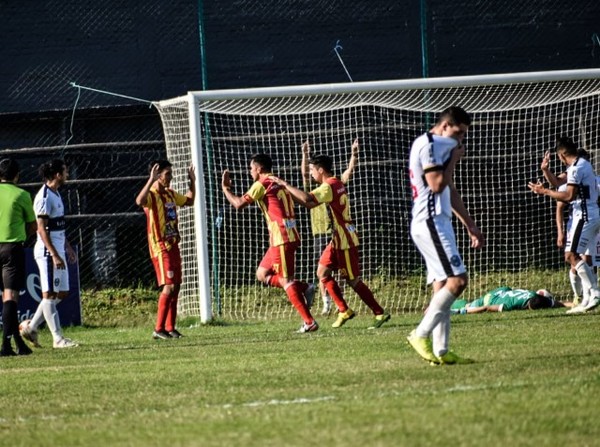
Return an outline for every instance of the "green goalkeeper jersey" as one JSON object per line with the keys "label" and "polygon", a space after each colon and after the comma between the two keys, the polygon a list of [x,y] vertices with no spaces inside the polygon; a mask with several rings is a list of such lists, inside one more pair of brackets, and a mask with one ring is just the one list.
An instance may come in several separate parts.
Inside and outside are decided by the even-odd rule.
{"label": "green goalkeeper jersey", "polygon": [[488,305],[502,305],[502,310],[505,311],[518,310],[526,308],[528,301],[536,295],[534,291],[519,289],[513,289],[505,286],[494,289],[483,296],[470,303],[469,307],[478,307]]}

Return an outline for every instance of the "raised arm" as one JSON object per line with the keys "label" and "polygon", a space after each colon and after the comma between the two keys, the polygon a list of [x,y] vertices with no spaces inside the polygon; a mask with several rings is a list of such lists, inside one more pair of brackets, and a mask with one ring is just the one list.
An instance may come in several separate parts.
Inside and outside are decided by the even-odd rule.
{"label": "raised arm", "polygon": [[227,169],[223,171],[222,178],[222,190],[226,198],[231,205],[237,210],[241,209],[247,206],[249,204],[242,197],[238,196],[231,191],[232,182],[230,176],[229,172]]}
{"label": "raised arm", "polygon": [[152,186],[159,176],[159,165],[155,164],[152,168],[148,179],[146,183],[136,198],[136,204],[142,208],[147,202],[147,198],[150,190]]}
{"label": "raised arm", "polygon": [[302,177],[304,190],[307,191],[310,189],[310,175],[308,161],[310,158],[310,146],[308,140],[302,144],[302,150],[301,171]]}
{"label": "raised arm", "polygon": [[544,176],[549,183],[556,188],[567,182],[566,181],[566,174],[562,173],[558,176],[551,172],[549,168],[550,155],[550,151],[546,151],[542,160],[540,167]]}
{"label": "raised arm", "polygon": [[347,169],[342,173],[340,180],[345,184],[349,181],[356,167],[358,158],[359,148],[360,150],[358,137],[356,138],[353,143],[351,147],[351,156],[348,165]]}
{"label": "raised arm", "polygon": [[188,169],[188,175],[189,183],[188,190],[186,194],[187,199],[186,205],[189,206],[193,205],[195,197],[195,185],[196,181],[195,168],[193,165],[190,165]]}

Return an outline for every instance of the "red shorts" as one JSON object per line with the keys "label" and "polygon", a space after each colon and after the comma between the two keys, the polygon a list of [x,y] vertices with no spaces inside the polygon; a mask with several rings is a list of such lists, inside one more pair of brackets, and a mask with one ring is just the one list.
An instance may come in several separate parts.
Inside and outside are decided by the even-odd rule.
{"label": "red shorts", "polygon": [[342,250],[335,249],[330,242],[321,255],[319,262],[322,265],[334,271],[338,271],[342,277],[348,280],[353,280],[360,276],[359,255],[358,248],[354,247]]}
{"label": "red shorts", "polygon": [[265,254],[258,267],[273,271],[276,274],[278,274],[285,278],[293,278],[295,270],[295,252],[299,246],[299,242],[293,242],[269,248]]}
{"label": "red shorts", "polygon": [[165,250],[160,252],[159,256],[152,258],[152,262],[154,266],[158,284],[160,286],[167,285],[177,285],[182,283],[182,265],[180,251],[178,245],[174,244],[170,250]]}

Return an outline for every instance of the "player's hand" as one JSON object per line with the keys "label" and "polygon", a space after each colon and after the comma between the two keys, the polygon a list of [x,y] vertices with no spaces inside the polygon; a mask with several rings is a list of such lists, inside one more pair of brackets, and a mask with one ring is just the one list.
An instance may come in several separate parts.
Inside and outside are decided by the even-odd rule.
{"label": "player's hand", "polygon": [[287,185],[287,183],[283,180],[278,177],[272,175],[268,177],[270,179],[275,183],[276,183],[279,185],[284,187],[284,189]]}
{"label": "player's hand", "polygon": [[223,171],[222,178],[222,187],[223,189],[227,188],[231,188],[232,184],[232,183],[229,172],[227,169]]}
{"label": "player's hand", "polygon": [[359,145],[359,141],[358,136],[354,141],[351,147],[351,155],[354,156],[358,156],[359,151],[360,147]]}
{"label": "player's hand", "polygon": [[66,250],[67,260],[69,264],[73,264],[76,263],[77,259],[77,254],[69,244],[66,245]]}
{"label": "player's hand", "polygon": [[65,269],[66,265],[64,260],[57,254],[52,256],[52,260],[54,265],[57,269]]}
{"label": "player's hand", "polygon": [[480,229],[476,226],[472,226],[468,228],[468,233],[471,240],[471,247],[477,249],[478,249],[482,248],[485,244],[485,240],[483,234]]}
{"label": "player's hand", "polygon": [[150,174],[150,178],[152,181],[153,182],[157,180],[159,178],[160,174],[160,169],[159,164],[154,164],[151,169]]}
{"label": "player's hand", "polygon": [[307,157],[311,156],[310,155],[310,151],[311,151],[309,142],[307,139],[302,145],[302,153]]}
{"label": "player's hand", "polygon": [[542,171],[548,170],[549,169],[550,157],[550,151],[546,151],[542,160],[540,167]]}
{"label": "player's hand", "polygon": [[557,245],[559,248],[563,248],[565,245],[565,237],[563,233],[559,233],[557,237]]}
{"label": "player's hand", "polygon": [[196,179],[195,171],[195,167],[192,165],[191,164],[188,168],[188,176],[189,180],[193,183],[195,183]]}
{"label": "player's hand", "polygon": [[546,189],[540,181],[537,182],[530,182],[529,181],[528,186],[531,191],[536,194],[541,195],[545,194]]}

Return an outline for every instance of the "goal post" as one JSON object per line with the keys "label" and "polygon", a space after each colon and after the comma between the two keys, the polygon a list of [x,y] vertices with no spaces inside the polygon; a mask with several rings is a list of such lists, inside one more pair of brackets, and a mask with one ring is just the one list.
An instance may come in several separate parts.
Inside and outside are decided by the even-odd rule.
{"label": "goal post", "polygon": [[[409,147],[415,138],[430,128],[437,114],[450,105],[461,105],[474,119],[466,141],[467,153],[456,168],[455,182],[471,214],[486,235],[487,245],[482,251],[470,250],[468,237],[460,225],[455,223],[458,244],[469,272],[470,282],[464,298],[472,299],[499,285],[523,288],[547,288],[563,299],[570,299],[567,269],[555,241],[554,202],[530,194],[526,182],[541,178],[540,163],[544,152],[552,148],[557,135],[569,135],[592,154],[592,162],[598,167],[600,96],[600,69],[593,69],[295,86],[191,92],[185,96],[155,103],[163,122],[167,154],[174,167],[174,189],[187,189],[186,169],[191,162],[197,167],[197,206],[180,211],[181,243],[184,271],[179,311],[209,321],[214,314],[230,319],[290,317],[295,314],[281,290],[266,288],[257,283],[254,273],[269,241],[261,212],[254,206],[236,212],[223,197],[220,186],[222,170],[231,171],[234,192],[240,196],[250,187],[249,160],[252,153],[265,152],[274,159],[273,173],[302,188],[300,168],[302,142],[309,139],[313,152],[332,155],[338,176],[346,169],[353,139],[360,138],[359,162],[348,184],[352,213],[360,236],[361,274],[384,307],[393,312],[421,311],[431,292],[425,285],[424,265],[409,236],[411,201],[407,171]],[[318,256],[307,210],[295,207],[302,243],[296,258],[298,279],[314,282]],[[344,292],[351,306],[359,311],[365,308],[348,287]],[[555,157],[551,168],[556,172],[563,169]]]}

